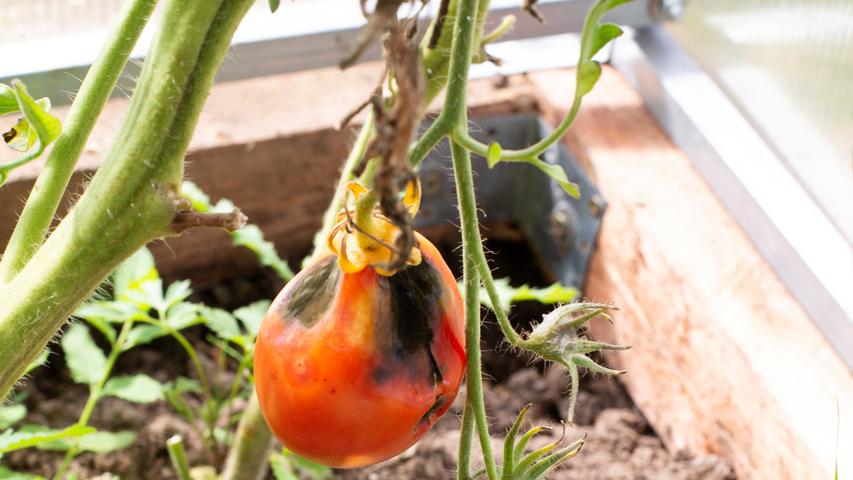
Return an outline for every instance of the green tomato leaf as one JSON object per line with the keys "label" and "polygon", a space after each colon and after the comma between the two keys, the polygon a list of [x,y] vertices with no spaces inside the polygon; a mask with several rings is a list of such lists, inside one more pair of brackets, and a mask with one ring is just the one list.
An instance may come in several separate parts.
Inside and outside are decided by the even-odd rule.
{"label": "green tomato leaf", "polygon": [[581,38],[581,49],[577,71],[577,84],[575,94],[575,101],[579,102],[582,97],[591,91],[600,76],[601,68],[593,58],[605,45],[622,34],[622,29],[611,23],[602,24],[601,21],[606,13],[620,5],[630,2],[632,0],[598,0],[589,11],[584,22]]}
{"label": "green tomato leaf", "polygon": [[12,113],[16,113],[20,111],[20,108],[14,90],[7,85],[0,83],[0,115],[4,115]]}
{"label": "green tomato leaf", "polygon": [[93,301],[82,304],[75,312],[74,316],[88,321],[97,320],[112,323],[123,323],[129,319],[137,317],[143,317],[147,314],[132,303],[117,301]]}
{"label": "green tomato leaf", "polygon": [[91,336],[89,328],[79,323],[73,323],[62,337],[61,344],[73,380],[78,383],[93,384],[99,381],[106,367],[106,359],[102,350],[96,345]]}
{"label": "green tomato leaf", "polygon": [[0,480],[46,480],[42,476],[25,473],[18,472],[8,469],[4,467],[0,466]]}
{"label": "green tomato leaf", "polygon": [[155,309],[159,312],[164,312],[167,310],[163,290],[163,283],[161,279],[147,280],[140,283],[134,288],[127,291],[123,297],[123,300],[135,303],[138,307],[144,311],[151,309]]}
{"label": "green tomato leaf", "polygon": [[580,193],[577,184],[570,182],[564,170],[561,166],[549,163],[537,158],[529,159],[528,162],[546,174],[558,183],[567,194],[574,198],[580,198]]}
{"label": "green tomato leaf", "polygon": [[[31,161],[41,155],[49,144],[58,137],[61,131],[61,124],[58,119],[47,112],[50,107],[49,99],[44,98],[37,101],[30,97],[24,85],[19,80],[13,80],[11,89],[5,85],[0,86],[0,112],[9,113],[16,111],[22,112],[24,116],[12,129],[2,135],[4,141],[14,149],[21,150],[29,150],[29,152],[10,162],[0,165],[0,186],[4,183],[10,171]],[[10,93],[14,97],[16,105],[13,107],[10,100]],[[38,145],[33,150],[33,145]]]}
{"label": "green tomato leaf", "polygon": [[20,405],[0,406],[0,431],[7,429],[24,418],[27,412],[26,406],[18,404]]}
{"label": "green tomato leaf", "polygon": [[205,308],[204,313],[205,322],[208,327],[215,332],[217,336],[226,341],[234,341],[240,339],[241,333],[236,319],[229,312],[215,308]]}
{"label": "green tomato leaf", "polygon": [[280,0],[268,0],[269,6],[272,14],[276,12],[280,5]]}
{"label": "green tomato leaf", "polygon": [[21,118],[11,129],[3,133],[3,138],[9,148],[19,152],[25,152],[31,149],[35,144],[38,138],[35,129],[30,126],[26,118]]}
{"label": "green tomato leaf", "polygon": [[132,431],[109,432],[103,431],[97,431],[83,436],[79,438],[78,446],[81,450],[96,453],[107,453],[126,448],[130,446],[135,441],[136,433]]}
{"label": "green tomato leaf", "polygon": [[190,287],[190,280],[183,280],[172,283],[167,289],[164,297],[165,305],[167,309],[171,308],[182,302],[191,295],[192,291]]}
{"label": "green tomato leaf", "polygon": [[261,300],[244,307],[239,308],[232,313],[243,325],[250,338],[255,339],[259,330],[264,317],[270,305],[269,300]]}
{"label": "green tomato leaf", "polygon": [[155,265],[153,256],[148,249],[143,247],[118,266],[113,275],[114,297],[118,300],[123,298],[129,290],[136,289],[142,284],[151,280],[156,280],[160,278]]}
{"label": "green tomato leaf", "polygon": [[282,280],[288,281],[292,278],[294,274],[287,264],[279,256],[274,245],[265,239],[260,228],[251,223],[242,229],[232,232],[232,236],[234,244],[248,248],[256,254],[261,264],[273,268]]}
{"label": "green tomato leaf", "polygon": [[[506,313],[511,309],[511,305],[517,302],[530,300],[545,304],[567,303],[572,301],[579,295],[579,291],[575,288],[567,287],[557,283],[545,288],[532,288],[527,285],[523,285],[517,288],[511,286],[508,279],[504,278],[499,278],[494,281],[497,292],[500,299],[500,306]],[[494,308],[486,290],[482,287],[480,297],[482,305],[494,311]]]}
{"label": "green tomato leaf", "polygon": [[176,330],[182,330],[202,322],[204,320],[200,317],[201,313],[201,306],[196,304],[184,302],[185,303],[179,303],[168,310],[167,314],[166,323]]}
{"label": "green tomato leaf", "polygon": [[27,91],[26,87],[19,81],[12,81],[12,87],[14,88],[18,101],[19,107],[30,125],[37,133],[38,139],[42,146],[46,146],[56,139],[61,132],[61,123],[57,118],[47,112],[50,108],[50,102],[48,98],[43,98],[37,101],[32,98]]}
{"label": "green tomato leaf", "polygon": [[168,332],[159,326],[146,324],[133,327],[128,334],[125,351],[135,346],[147,344],[156,339],[165,336]]}
{"label": "green tomato leaf", "polygon": [[105,386],[103,391],[105,395],[111,395],[129,401],[137,403],[150,403],[164,399],[164,385],[147,375],[143,374],[128,376],[119,376],[109,379]]}
{"label": "green tomato leaf", "polygon": [[49,442],[58,441],[69,438],[82,436],[97,431],[93,428],[78,425],[74,425],[62,430],[54,430],[39,426],[35,428],[30,428],[15,432],[10,430],[0,433],[0,454],[8,453],[12,451],[41,445]]}

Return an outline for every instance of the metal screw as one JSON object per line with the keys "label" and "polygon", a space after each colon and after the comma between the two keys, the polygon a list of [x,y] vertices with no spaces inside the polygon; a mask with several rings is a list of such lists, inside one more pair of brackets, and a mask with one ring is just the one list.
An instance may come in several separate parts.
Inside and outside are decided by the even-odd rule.
{"label": "metal screw", "polygon": [[574,211],[567,201],[559,201],[553,208],[549,220],[549,229],[557,251],[559,256],[565,256],[572,248],[575,242],[576,235],[574,223]]}
{"label": "metal screw", "polygon": [[652,0],[649,4],[649,9],[651,17],[658,21],[674,21],[680,19],[684,12],[686,6],[687,0]]}

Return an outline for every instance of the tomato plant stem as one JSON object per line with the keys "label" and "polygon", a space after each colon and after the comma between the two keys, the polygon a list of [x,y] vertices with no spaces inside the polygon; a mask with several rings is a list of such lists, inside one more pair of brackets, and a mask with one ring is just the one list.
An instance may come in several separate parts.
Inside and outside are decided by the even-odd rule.
{"label": "tomato plant stem", "polygon": [[177,199],[183,172],[183,156],[218,67],[225,55],[237,24],[253,2],[249,0],[172,0],[166,3],[161,25],[144,66],[125,121],[112,148],[87,189],[74,207],[27,264],[0,293],[3,299],[0,309],[0,397],[4,397],[30,363],[61,327],[71,313],[120,262],[150,240],[174,233],[171,224],[178,207]]}
{"label": "tomato plant stem", "polygon": [[[473,250],[480,247],[480,238],[477,220],[469,152],[456,144],[452,144],[452,154],[459,206],[460,220],[462,225],[463,279],[465,290],[466,344],[467,359],[466,398],[465,410],[471,410],[478,432],[485,463],[487,476],[491,480],[498,478],[492,451],[484,403],[481,365],[480,332],[481,327],[479,294],[480,290],[480,281],[477,269],[477,257]],[[470,444],[470,440],[462,437],[459,444]],[[467,435],[474,433],[469,430]]]}
{"label": "tomato plant stem", "polygon": [[158,0],[134,0],[126,3],[121,15],[121,20],[112,31],[96,61],[92,65],[73,102],[64,123],[62,132],[54,144],[50,154],[36,181],[0,261],[0,285],[10,282],[29,260],[44,240],[80,155],[100,113],[113,90]]}
{"label": "tomato plant stem", "polygon": [[460,430],[460,441],[458,451],[457,472],[456,476],[457,480],[470,480],[470,470],[471,456],[474,422],[472,409],[466,405],[463,412]]}

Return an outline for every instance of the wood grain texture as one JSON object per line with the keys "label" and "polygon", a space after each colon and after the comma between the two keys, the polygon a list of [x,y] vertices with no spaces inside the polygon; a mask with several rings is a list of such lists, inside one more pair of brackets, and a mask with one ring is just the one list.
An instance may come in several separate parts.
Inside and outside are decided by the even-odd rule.
{"label": "wood grain texture", "polygon": [[[603,322],[593,325],[595,337],[632,345],[634,349],[608,357],[613,364],[629,369],[623,378],[634,399],[671,450],[698,453],[718,453],[733,462],[740,478],[787,479],[830,479],[835,457],[836,398],[842,408],[839,460],[847,471],[853,467],[853,377],[689,162],[671,142],[644,108],[641,99],[617,73],[607,67],[565,140],[571,151],[585,163],[609,203],[589,275],[585,294],[597,300],[616,302],[620,307],[612,327]],[[572,71],[554,71],[530,74],[540,106],[551,121],[557,121],[567,111],[574,80]]]}

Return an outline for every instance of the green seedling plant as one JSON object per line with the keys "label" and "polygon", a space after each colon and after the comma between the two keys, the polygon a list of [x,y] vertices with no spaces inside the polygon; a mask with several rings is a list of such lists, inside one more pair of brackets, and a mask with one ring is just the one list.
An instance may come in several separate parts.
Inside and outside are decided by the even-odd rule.
{"label": "green seedling plant", "polygon": [[[4,398],[75,311],[82,321],[69,326],[62,341],[74,379],[90,386],[90,398],[78,423],[63,430],[7,430],[0,434],[0,453],[36,445],[65,449],[69,458],[86,449],[115,447],[118,433],[96,431],[87,424],[98,399],[110,394],[135,401],[200,394],[213,399],[211,382],[182,331],[192,325],[207,325],[222,356],[236,362],[239,373],[223,398],[198,414],[213,442],[231,443],[220,479],[257,478],[265,473],[270,457],[278,478],[287,478],[286,453],[269,454],[273,442],[251,390],[251,340],[260,305],[234,314],[186,304],[190,285],[179,282],[164,289],[158,277],[140,281],[137,288],[124,287],[117,271],[113,298],[80,305],[129,256],[133,265],[145,243],[203,225],[239,231],[247,220],[237,209],[221,212],[190,187],[182,188],[184,157],[206,97],[236,29],[253,0],[166,0],[159,26],[132,97],[129,111],[114,143],[83,194],[54,230],[49,230],[83,148],[157,1],[128,0],[117,24],[82,85],[62,126],[48,111],[48,102],[33,99],[21,82],[0,86],[0,114],[19,114],[23,117],[3,138],[23,154],[0,168],[0,183],[7,180],[12,170],[47,152],[45,164],[24,207],[0,263],[0,393]],[[358,207],[362,212],[394,203],[394,181],[412,176],[412,170],[444,139],[450,144],[462,238],[467,358],[467,383],[456,478],[470,480],[474,438],[479,441],[486,478],[540,478],[579,449],[578,443],[525,453],[526,442],[538,426],[522,435],[499,467],[493,455],[483,398],[480,343],[481,288],[510,347],[565,366],[573,385],[569,421],[577,392],[579,366],[608,376],[622,373],[594,363],[588,353],[626,348],[587,340],[579,332],[593,317],[606,315],[611,305],[576,303],[557,308],[525,335],[515,331],[508,320],[508,300],[531,292],[508,294],[492,276],[479,229],[471,163],[473,153],[495,169],[503,162],[522,162],[547,174],[572,197],[580,194],[561,167],[539,158],[566,133],[602,72],[593,56],[622,32],[617,25],[601,22],[607,12],[629,0],[596,0],[584,21],[572,108],[551,135],[521,150],[505,150],[498,143],[483,144],[470,137],[467,110],[468,73],[471,63],[494,60],[486,49],[513,26],[507,18],[492,31],[484,31],[490,0],[442,0],[437,16],[420,36],[411,20],[397,17],[402,0],[379,0],[365,30],[340,65],[351,65],[371,42],[386,32],[387,77],[366,104],[371,106],[344,167],[315,245],[322,245],[345,201],[348,181],[359,178],[369,189]],[[190,357],[197,379],[164,385],[142,376],[110,377],[116,358],[127,349],[165,335],[174,338]],[[277,263],[256,229],[233,234],[282,276],[291,275],[285,263]],[[248,396],[235,435],[217,431],[218,414],[240,396]],[[445,90],[439,114],[422,135],[414,134],[426,108]],[[188,471],[179,438],[168,445],[182,479]],[[92,332],[98,332],[110,346],[107,354],[94,344]],[[106,447],[91,447],[85,439],[109,438]],[[98,368],[84,366],[73,350],[87,353],[86,361]],[[411,232],[411,217],[400,226]],[[119,308],[123,316],[108,316]],[[274,12],[279,2],[269,1]]]}

